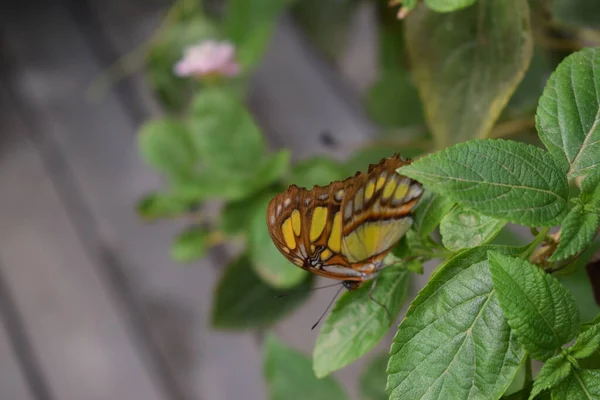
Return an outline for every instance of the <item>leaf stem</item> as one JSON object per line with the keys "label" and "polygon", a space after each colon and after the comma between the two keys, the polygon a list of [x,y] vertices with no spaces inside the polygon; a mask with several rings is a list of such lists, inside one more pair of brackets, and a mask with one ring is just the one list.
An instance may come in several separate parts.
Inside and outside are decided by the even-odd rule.
{"label": "leaf stem", "polygon": [[546,238],[550,230],[550,227],[543,227],[539,232],[532,242],[529,245],[521,255],[521,258],[527,260],[533,253],[538,246],[542,243],[543,243]]}

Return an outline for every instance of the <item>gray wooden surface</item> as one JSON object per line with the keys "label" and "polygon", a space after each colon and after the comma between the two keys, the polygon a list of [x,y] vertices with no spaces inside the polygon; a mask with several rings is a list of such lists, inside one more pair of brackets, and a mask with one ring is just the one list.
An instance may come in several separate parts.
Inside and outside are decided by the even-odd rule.
{"label": "gray wooden surface", "polygon": [[[113,88],[100,102],[90,103],[84,95],[89,84],[105,66],[146,40],[159,22],[165,5],[159,0],[54,1],[27,0],[0,12],[0,90],[0,131],[0,357],[0,398],[9,400],[166,399],[180,400],[265,399],[260,344],[252,333],[227,333],[210,330],[208,319],[214,285],[228,254],[217,251],[191,268],[170,262],[167,245],[182,223],[165,221],[151,226],[137,219],[132,205],[143,194],[161,185],[158,176],[140,161],[135,145],[135,132],[142,121],[160,112],[139,73]],[[284,17],[262,66],[256,73],[250,98],[251,109],[274,147],[291,147],[296,160],[325,150],[343,158],[348,148],[327,149],[322,146],[321,134],[328,131],[336,142],[355,145],[365,141],[375,130],[362,112],[356,96],[310,49],[288,18]],[[310,354],[318,332],[309,329],[333,294],[318,290],[307,304],[276,327],[277,333],[291,345]],[[363,362],[335,373],[354,396],[358,376]],[[389,338],[377,348],[386,350]]]}

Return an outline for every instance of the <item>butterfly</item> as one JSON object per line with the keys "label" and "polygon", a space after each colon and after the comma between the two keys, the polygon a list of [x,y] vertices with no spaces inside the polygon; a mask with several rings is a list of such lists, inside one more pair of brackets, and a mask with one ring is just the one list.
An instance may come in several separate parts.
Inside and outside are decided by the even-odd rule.
{"label": "butterfly", "polygon": [[310,190],[293,185],[270,201],[267,208],[267,224],[270,235],[275,245],[284,256],[298,267],[318,275],[343,281],[343,286],[350,290],[354,290],[377,275],[385,266],[383,260],[409,229],[413,221],[412,214],[423,193],[421,183],[395,172],[399,167],[410,164],[411,160],[403,160],[399,155],[395,154],[370,167],[366,173],[357,172],[355,176],[323,186],[315,186]]}

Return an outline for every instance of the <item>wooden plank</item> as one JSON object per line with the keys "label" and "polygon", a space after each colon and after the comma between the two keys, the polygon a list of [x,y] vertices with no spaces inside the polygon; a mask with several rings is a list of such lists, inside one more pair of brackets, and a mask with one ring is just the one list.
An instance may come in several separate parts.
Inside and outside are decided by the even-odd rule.
{"label": "wooden plank", "polygon": [[121,398],[147,400],[165,400],[142,362],[109,294],[106,290],[96,269],[82,245],[36,151],[27,139],[27,132],[21,122],[15,119],[18,113],[10,102],[2,102],[3,140],[0,158],[0,185],[4,193],[0,197],[0,267],[7,287],[11,289],[16,307],[22,315],[24,328],[31,340],[32,347],[38,358],[54,398],[61,400],[97,399],[106,400]]}
{"label": "wooden plank", "polygon": [[13,347],[8,337],[5,321],[0,320],[0,398],[6,399],[23,400],[34,400],[30,387],[24,376]]}
{"label": "wooden plank", "polygon": [[[138,308],[144,311],[144,320],[154,343],[158,345],[168,365],[168,371],[176,381],[186,399],[264,398],[264,386],[261,378],[260,353],[251,334],[228,335],[208,330],[208,317],[216,275],[209,258],[192,267],[178,265],[169,260],[168,245],[182,223],[145,224],[133,212],[134,204],[143,194],[161,186],[160,178],[139,160],[135,143],[135,126],[113,92],[99,103],[91,104],[85,101],[84,92],[88,83],[102,70],[64,8],[54,5],[48,7],[40,5],[36,12],[17,16],[4,12],[0,18],[5,30],[10,51],[20,65],[20,71],[13,81],[21,96],[33,105],[32,114],[43,128],[38,134],[47,136],[57,143],[65,164],[93,220],[96,238],[114,262]],[[236,367],[236,374],[231,373],[232,360]]]}

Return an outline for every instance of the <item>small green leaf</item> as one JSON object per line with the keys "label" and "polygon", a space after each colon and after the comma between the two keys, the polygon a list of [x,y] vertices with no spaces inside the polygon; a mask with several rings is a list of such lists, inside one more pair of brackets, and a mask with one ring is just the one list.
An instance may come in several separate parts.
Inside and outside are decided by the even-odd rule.
{"label": "small green leaf", "polygon": [[286,8],[293,3],[293,0],[255,0],[251,1],[243,0],[232,0],[227,3],[228,8],[225,14],[224,28],[229,39],[236,45],[239,62],[247,69],[255,66],[261,59],[272,37],[272,33],[279,16]]}
{"label": "small green leaf", "polygon": [[532,356],[539,360],[544,361],[553,356],[557,349],[574,338],[578,331],[580,319],[578,310],[574,299],[570,292],[553,277],[534,265],[522,259],[508,256],[495,252],[490,252],[489,257],[494,288],[497,294],[504,314],[519,340]]}
{"label": "small green leaf", "polygon": [[138,145],[142,156],[146,162],[157,170],[164,173],[172,179],[176,179],[189,173],[195,161],[195,156],[189,133],[183,124],[173,119],[166,118],[164,119],[151,121],[146,123],[141,129],[138,136]]}
{"label": "small green leaf", "polygon": [[363,370],[359,379],[359,389],[363,399],[366,400],[388,400],[388,397],[385,391],[386,383],[386,369],[389,356],[386,354],[380,354],[372,359]]}
{"label": "small green leaf", "polygon": [[573,370],[571,375],[552,391],[552,400],[585,400],[596,400],[600,398],[600,370]]}
{"label": "small green leaf", "polygon": [[398,172],[409,176],[419,181],[432,191],[439,193],[483,214],[529,226],[551,226],[560,221],[566,211],[569,194],[567,180],[544,150],[533,146],[518,142],[494,139],[472,141],[456,145],[400,168]]}
{"label": "small green leaf", "polygon": [[415,126],[424,126],[424,121],[422,105],[418,95],[417,89],[412,81],[410,73],[399,68],[385,72],[371,88],[368,93],[366,99],[366,107],[372,119],[380,125],[386,128],[391,128]]}
{"label": "small green leaf", "polygon": [[286,183],[295,185],[309,189],[316,185],[324,186],[334,181],[344,179],[343,168],[338,162],[330,158],[318,156],[306,159],[293,165]]}
{"label": "small green leaf", "polygon": [[549,79],[538,106],[536,117],[536,123],[540,138],[553,156],[558,160],[570,179],[591,171],[600,166],[600,127],[598,123],[600,119],[600,48],[587,48],[572,54],[564,59]]}
{"label": "small green leaf", "polygon": [[346,400],[346,396],[338,382],[331,377],[323,379],[318,379],[314,376],[310,359],[297,351],[291,349],[270,334],[265,342],[264,357],[264,375],[266,379],[270,400]]}
{"label": "small green leaf", "polygon": [[581,359],[589,357],[595,352],[600,349],[600,315],[591,324],[583,325],[576,342],[569,350],[569,354],[576,359]]}
{"label": "small green leaf", "polygon": [[472,210],[464,209],[463,207],[457,206],[448,214],[442,220],[440,226],[440,232],[442,236],[442,241],[445,247],[452,251],[457,251],[462,249],[475,247],[486,243],[492,240],[504,226],[506,222],[498,219],[486,216]]}
{"label": "small green leaf", "polygon": [[275,185],[257,193],[239,200],[230,201],[224,204],[219,215],[219,229],[226,234],[233,235],[240,233],[246,233],[250,232],[250,224],[255,213],[258,207],[264,206],[264,202],[275,196],[276,193],[283,190],[279,185]]}
{"label": "small green leaf", "polygon": [[555,251],[549,260],[554,261],[565,259],[578,253],[585,249],[593,240],[599,223],[599,218],[597,214],[589,212],[584,212],[583,205],[577,203],[569,212],[561,224],[561,230],[560,241]]}
{"label": "small green leaf", "polygon": [[[357,290],[346,293],[339,299],[324,325],[317,339],[313,354],[313,366],[316,376],[320,378],[355,361],[369,351],[385,336],[393,322],[384,308],[369,298],[370,284],[365,284]],[[376,281],[376,286],[371,296],[385,306],[394,318],[398,315],[407,292],[409,277],[409,272],[405,269],[398,266],[391,266],[384,269]]]}
{"label": "small green leaf", "polygon": [[207,238],[208,240],[209,234],[207,229],[200,227],[191,227],[176,236],[172,244],[170,252],[172,259],[180,263],[190,263],[204,257],[208,246]]}
{"label": "small green leaf", "polygon": [[499,398],[508,388],[521,365],[526,352],[519,344],[503,316],[493,288],[486,254],[488,249],[513,250],[496,246],[483,246],[461,252],[442,265],[412,303],[395,336],[387,371],[388,375],[387,391],[391,400],[408,399],[465,399],[477,393],[477,398]]}
{"label": "small green leaf", "polygon": [[478,0],[424,0],[425,4],[431,9],[435,11],[441,13],[455,11],[472,5]]}
{"label": "small green leaf", "polygon": [[[529,9],[527,0],[478,0],[475,5],[459,11],[446,14],[438,13],[426,7],[418,7],[406,18],[406,37],[414,76],[424,105],[427,122],[434,137],[438,149],[474,138],[486,137],[526,71],[532,54],[533,43],[529,20]],[[442,3],[450,5],[466,4],[473,1],[430,1],[440,8]]]}
{"label": "small green leaf", "polygon": [[448,197],[440,195],[426,189],[415,211],[413,229],[417,232],[420,237],[424,238],[430,235],[454,206],[455,202]]}
{"label": "small green leaf", "polygon": [[582,201],[585,205],[586,210],[598,213],[600,212],[600,170],[599,170],[592,173],[585,177],[581,183],[581,192],[580,197]]}
{"label": "small green leaf", "polygon": [[546,361],[535,379],[529,399],[532,400],[543,391],[555,387],[567,378],[571,371],[571,365],[564,353],[559,353]]}
{"label": "small green leaf", "polygon": [[306,279],[307,272],[293,264],[282,255],[280,251],[276,248],[269,234],[268,230],[266,212],[267,206],[270,198],[266,198],[250,211],[252,215],[249,226],[248,241],[249,254],[252,261],[255,272],[266,282],[273,287],[283,289],[293,287]]}
{"label": "small green leaf", "polygon": [[211,318],[213,326],[221,329],[244,330],[255,328],[263,328],[273,324],[299,306],[309,297],[313,279],[311,275],[307,276],[300,286],[292,292],[288,291],[275,289],[266,284],[255,272],[248,257],[244,255],[229,265],[221,277],[216,289]]}
{"label": "small green leaf", "polygon": [[150,221],[162,218],[167,218],[180,216],[190,210],[193,204],[185,201],[169,193],[155,192],[148,194],[138,201],[136,208],[137,213],[143,218]]}
{"label": "small green leaf", "polygon": [[595,1],[583,0],[550,0],[549,3],[552,16],[558,21],[562,23],[579,27],[600,27],[599,22],[597,18],[600,12],[600,3]]}

